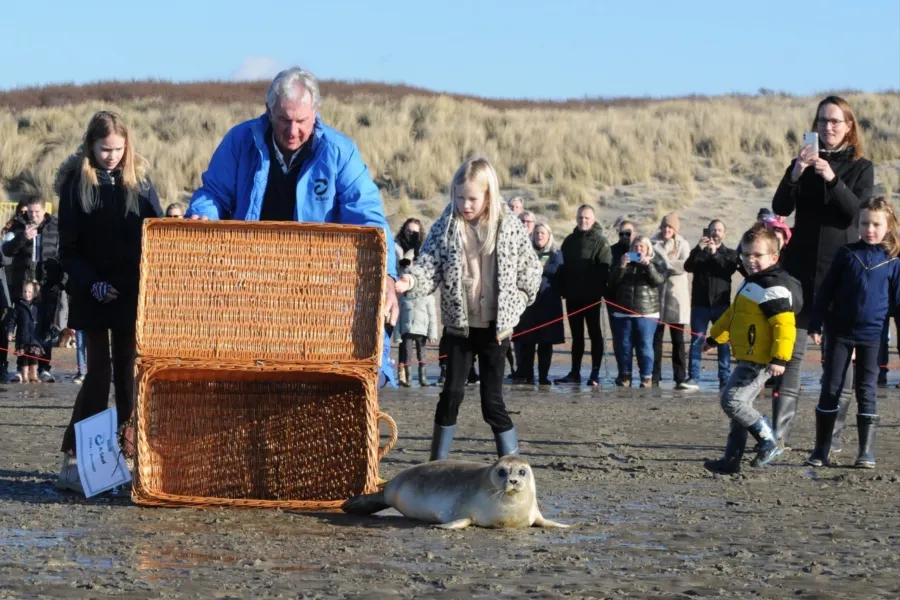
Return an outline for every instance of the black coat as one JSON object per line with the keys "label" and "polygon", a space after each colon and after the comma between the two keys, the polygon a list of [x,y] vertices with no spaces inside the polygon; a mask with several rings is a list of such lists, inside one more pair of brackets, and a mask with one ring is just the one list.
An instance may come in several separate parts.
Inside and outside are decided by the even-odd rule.
{"label": "black coat", "polygon": [[[56,216],[47,214],[37,228],[38,237],[30,240],[25,237],[25,230],[31,224],[19,219],[15,220],[6,237],[13,237],[2,244],[2,253],[10,258],[10,294],[13,299],[21,296],[22,287],[26,281],[36,280],[44,287],[63,286],[64,274],[59,261],[58,248],[59,242],[58,221]],[[35,246],[39,239],[40,245],[36,252],[38,260],[34,262]]]}
{"label": "black coat", "polygon": [[558,275],[561,286],[561,293],[565,297],[570,310],[598,302],[605,296],[611,265],[611,254],[610,247],[599,224],[595,223],[591,229],[585,232],[577,228],[562,242],[561,251],[563,263]]}
{"label": "black coat", "polygon": [[538,344],[542,343],[561,344],[565,342],[564,325],[561,319],[563,315],[563,309],[561,297],[555,283],[556,276],[563,261],[561,250],[554,249],[549,252],[538,252],[538,256],[543,265],[543,271],[541,283],[535,302],[525,309],[514,332],[526,332],[535,327],[560,319],[560,320],[540,329],[526,333],[516,338],[516,342],[527,344]]}
{"label": "black coat", "polygon": [[20,349],[26,346],[41,346],[41,342],[38,336],[37,326],[39,317],[37,303],[31,302],[27,302],[23,299],[19,299],[15,304],[13,310],[11,310],[7,319],[7,331],[12,331],[15,327],[15,343],[16,349]]}
{"label": "black coat", "polygon": [[[620,263],[622,257],[630,248],[630,240],[627,244],[621,241],[618,241],[610,246],[611,254],[611,268]],[[614,298],[615,292],[614,284],[610,279],[607,286],[606,295],[607,298]],[[607,304],[607,310],[614,310],[613,307]]]}
{"label": "black coat", "polygon": [[805,170],[796,184],[791,182],[791,173],[795,160],[788,168],[773,197],[773,210],[777,215],[788,216],[796,211],[792,237],[781,257],[781,263],[786,271],[800,282],[803,290],[804,309],[797,318],[797,328],[807,329],[814,297],[826,275],[839,248],[858,240],[858,220],[860,205],[872,196],[874,185],[874,171],[872,163],[865,159],[851,160],[851,148],[839,152],[821,154],[829,163],[836,176],[829,184],[810,167]]}
{"label": "black coat", "polygon": [[731,302],[731,289],[732,277],[738,267],[738,252],[721,245],[715,254],[703,249],[698,245],[690,253],[689,257],[685,263],[685,270],[693,274],[691,296],[691,305],[699,307],[728,307]]}
{"label": "black coat", "polygon": [[[146,177],[141,185],[137,214],[124,210],[126,196],[125,189],[118,178],[111,179],[104,171],[98,171],[99,182],[97,204],[91,212],[85,212],[81,204],[79,187],[80,173],[76,167],[59,181],[60,260],[68,276],[67,289],[69,293],[69,327],[76,329],[101,329],[133,327],[136,320],[141,249],[142,226],[145,218],[162,217],[162,212],[156,190]],[[119,298],[107,304],[99,303],[90,293],[95,282],[107,282],[119,292]]]}
{"label": "black coat", "polygon": [[612,306],[613,311],[625,312],[618,307],[626,309],[631,312],[644,315],[660,312],[660,292],[662,284],[666,281],[668,269],[665,259],[658,251],[651,260],[649,265],[631,262],[623,266],[619,262],[614,266],[610,278],[615,290],[615,303],[619,306]]}

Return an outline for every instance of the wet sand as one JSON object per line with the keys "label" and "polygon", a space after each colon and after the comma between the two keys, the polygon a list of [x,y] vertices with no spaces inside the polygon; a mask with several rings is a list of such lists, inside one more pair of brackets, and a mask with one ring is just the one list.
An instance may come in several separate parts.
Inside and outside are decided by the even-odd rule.
{"label": "wet sand", "polygon": [[[703,460],[719,457],[727,430],[707,363],[705,389],[693,393],[673,392],[671,382],[653,390],[611,388],[611,371],[603,389],[507,387],[505,396],[521,436],[521,452],[533,464],[544,516],[574,525],[570,530],[438,530],[389,514],[369,518],[259,510],[197,510],[136,507],[125,493],[87,500],[54,490],[59,444],[77,388],[68,378],[56,384],[0,386],[0,535],[0,598],[345,597],[537,598],[702,597],[745,598],[895,598],[900,596],[900,545],[898,407],[899,389],[878,390],[882,419],[877,444],[878,468],[872,472],[844,467],[813,470],[801,465],[812,447],[817,370],[812,364],[794,435],[794,449],[763,469],[746,468],[739,476],[717,476],[703,470]],[[381,464],[383,477],[427,459],[437,387],[384,391],[380,403],[399,425],[399,443]],[[452,457],[487,462],[496,455],[491,432],[481,419],[476,390],[470,386],[461,414]],[[856,453],[856,429],[852,409],[839,462],[851,465]],[[552,375],[563,375],[568,356],[560,353]],[[757,404],[770,413],[768,398]],[[59,357],[72,363],[71,350]]]}

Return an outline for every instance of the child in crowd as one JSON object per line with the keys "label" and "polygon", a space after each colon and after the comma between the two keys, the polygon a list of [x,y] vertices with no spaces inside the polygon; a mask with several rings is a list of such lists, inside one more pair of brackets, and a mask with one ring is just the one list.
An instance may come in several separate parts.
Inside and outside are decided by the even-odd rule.
{"label": "child in crowd", "polygon": [[478,355],[482,412],[485,421],[492,427],[499,457],[518,453],[517,433],[504,404],[502,392],[506,353],[512,332],[526,306],[534,301],[541,283],[542,267],[522,224],[505,204],[500,194],[497,174],[486,158],[478,157],[465,161],[453,177],[450,187],[450,203],[429,233],[414,264],[396,281],[396,291],[412,298],[430,296],[441,286],[441,310],[447,348],[447,375],[436,411],[430,460],[447,459],[455,431],[458,412],[465,394],[465,382],[474,355]]}
{"label": "child in crowd", "polygon": [[731,374],[721,395],[721,407],[732,421],[724,455],[720,460],[706,462],[706,468],[714,472],[731,474],[739,472],[748,432],[758,441],[757,454],[751,462],[752,467],[766,465],[780,453],[770,421],[753,407],[753,402],[769,378],[782,374],[792,354],[796,337],[796,315],[802,307],[802,293],[800,285],[779,266],[779,245],[775,233],[763,223],[757,223],[741,238],[742,258],[747,275],[728,310],[713,325],[704,349],[707,353],[719,344],[730,343],[737,365]]}
{"label": "child in crowd", "polygon": [[[400,337],[399,360],[399,381],[401,386],[408,388],[411,384],[410,368],[411,346],[415,345],[420,386],[427,386],[425,358],[425,345],[427,340],[436,341],[438,336],[435,300],[433,295],[416,298],[411,298],[401,295],[399,299],[400,313],[395,332]],[[409,218],[404,223],[395,241],[399,273],[404,275],[417,256],[422,244],[422,224],[418,219]]]}
{"label": "child in crowd", "polygon": [[805,464],[816,467],[828,466],[834,425],[837,416],[839,399],[855,351],[856,376],[855,383],[858,411],[859,452],[854,466],[860,468],[874,468],[875,427],[878,420],[876,390],[879,371],[879,348],[885,320],[900,304],[900,236],[898,232],[898,221],[892,206],[883,196],[867,200],[861,205],[859,220],[860,241],[842,247],[837,254],[816,296],[809,331],[817,344],[821,342],[823,323],[828,336],[824,360],[824,381],[816,411],[816,441],[814,449]]}
{"label": "child in crowd", "polygon": [[642,388],[651,387],[654,361],[654,338],[660,313],[660,299],[661,287],[667,276],[668,266],[664,257],[654,249],[652,241],[646,236],[639,236],[630,244],[631,251],[623,254],[619,262],[613,266],[610,276],[610,287],[615,290],[615,305],[611,325],[615,328],[614,339],[618,340],[615,350],[620,371],[616,382],[622,381],[622,386],[631,386],[633,345],[638,362]]}
{"label": "child in crowd", "polygon": [[37,357],[43,355],[43,347],[37,333],[38,316],[38,307],[37,303],[38,285],[34,280],[24,283],[22,290],[22,296],[16,303],[8,318],[7,327],[9,342],[15,340],[15,349],[17,357],[17,373],[10,379],[10,383],[20,383],[39,382]]}

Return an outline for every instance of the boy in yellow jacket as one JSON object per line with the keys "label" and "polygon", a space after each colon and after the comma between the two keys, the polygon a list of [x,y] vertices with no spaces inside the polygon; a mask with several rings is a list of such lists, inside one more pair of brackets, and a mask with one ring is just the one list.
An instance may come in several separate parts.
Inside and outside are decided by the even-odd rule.
{"label": "boy in yellow jacket", "polygon": [[757,224],[743,235],[741,243],[743,251],[740,257],[748,274],[730,307],[712,327],[704,351],[708,352],[720,343],[731,343],[733,356],[738,362],[722,392],[720,405],[732,421],[723,459],[705,463],[706,468],[714,472],[731,474],[739,472],[748,432],[758,441],[757,454],[751,462],[751,466],[762,466],[774,459],[780,452],[769,420],[751,405],[768,379],[783,373],[793,351],[796,335],[795,317],[802,307],[802,291],[799,283],[779,267],[778,240],[773,231],[763,224]]}

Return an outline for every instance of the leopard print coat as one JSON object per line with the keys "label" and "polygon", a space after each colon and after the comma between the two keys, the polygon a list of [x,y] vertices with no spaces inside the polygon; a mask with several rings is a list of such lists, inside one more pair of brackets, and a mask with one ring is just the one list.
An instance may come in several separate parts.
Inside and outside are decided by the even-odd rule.
{"label": "leopard print coat", "polygon": [[[468,318],[462,280],[464,255],[456,230],[457,222],[451,219],[452,204],[448,206],[432,227],[414,264],[410,266],[408,273],[414,277],[415,283],[406,295],[410,298],[432,295],[439,285],[441,289],[441,319],[449,334],[468,337]],[[541,283],[542,266],[522,223],[504,206],[496,240],[498,297],[496,327],[498,340],[502,340],[511,335],[525,308],[534,302]],[[455,230],[447,232],[447,228],[452,226]]]}

